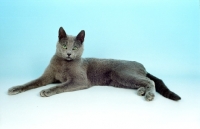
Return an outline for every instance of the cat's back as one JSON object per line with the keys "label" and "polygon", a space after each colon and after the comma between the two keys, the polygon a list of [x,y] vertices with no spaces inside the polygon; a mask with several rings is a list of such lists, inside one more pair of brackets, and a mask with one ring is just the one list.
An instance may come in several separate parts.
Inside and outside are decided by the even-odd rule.
{"label": "cat's back", "polygon": [[88,69],[98,71],[112,71],[117,69],[118,70],[128,70],[137,72],[137,71],[141,72],[142,70],[145,75],[146,73],[146,71],[144,67],[141,63],[134,61],[121,60],[111,59],[106,59],[90,58],[86,58],[85,57],[84,62],[86,62],[88,66]]}

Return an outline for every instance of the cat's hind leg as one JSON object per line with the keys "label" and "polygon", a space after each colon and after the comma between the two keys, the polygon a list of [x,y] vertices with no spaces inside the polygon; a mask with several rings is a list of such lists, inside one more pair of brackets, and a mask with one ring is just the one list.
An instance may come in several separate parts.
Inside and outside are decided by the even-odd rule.
{"label": "cat's hind leg", "polygon": [[152,101],[154,99],[155,95],[154,96],[155,90],[155,83],[151,80],[147,78],[148,79],[146,79],[148,83],[147,84],[147,85],[143,87],[143,84],[138,84],[142,87],[138,88],[137,93],[139,96],[144,96],[146,101]]}
{"label": "cat's hind leg", "polygon": [[152,101],[154,98],[155,97],[153,87],[151,89],[148,85],[147,87],[142,87],[138,88],[137,93],[139,96],[145,96],[145,99],[148,101]]}
{"label": "cat's hind leg", "polygon": [[111,78],[113,82],[113,85],[117,87],[121,87],[120,86],[133,89],[138,89],[137,94],[141,96],[145,95],[144,96],[147,101],[152,101],[154,99],[155,95],[154,96],[155,88],[155,83],[153,81],[146,77],[145,76],[132,73],[129,72],[131,71],[124,71],[122,72],[114,72],[111,74]]}
{"label": "cat's hind leg", "polygon": [[155,95],[155,85],[154,81],[153,81],[149,79],[148,79],[150,82],[150,84],[145,87],[146,91],[145,95],[145,99],[148,101],[152,101],[154,99]]}
{"label": "cat's hind leg", "polygon": [[140,87],[139,89],[138,87],[137,94],[140,96],[144,96],[146,92],[146,88],[144,87]]}

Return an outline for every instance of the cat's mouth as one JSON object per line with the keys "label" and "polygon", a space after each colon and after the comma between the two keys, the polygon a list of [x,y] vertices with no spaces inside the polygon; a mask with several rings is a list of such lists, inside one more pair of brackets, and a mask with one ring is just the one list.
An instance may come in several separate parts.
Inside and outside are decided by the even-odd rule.
{"label": "cat's mouth", "polygon": [[70,57],[66,57],[66,60],[69,61],[74,60]]}

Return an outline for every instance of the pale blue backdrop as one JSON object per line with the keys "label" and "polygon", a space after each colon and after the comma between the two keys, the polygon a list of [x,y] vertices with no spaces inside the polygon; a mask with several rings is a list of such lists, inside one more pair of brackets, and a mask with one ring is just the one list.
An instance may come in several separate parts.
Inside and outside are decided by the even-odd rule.
{"label": "pale blue backdrop", "polygon": [[35,78],[41,75],[55,51],[55,47],[58,37],[58,30],[60,26],[63,26],[68,34],[75,35],[84,28],[86,32],[84,57],[111,58],[119,59],[134,60],[143,63],[149,72],[163,78],[173,78],[197,79],[200,74],[200,60],[199,21],[199,5],[198,0],[166,0],[162,1],[158,0],[151,1],[147,0],[99,1],[86,0],[84,1],[74,1],[56,0],[58,1],[45,0],[41,1],[37,0],[21,0],[17,1],[11,0],[1,0],[0,9],[0,58],[1,62],[0,79],[9,78],[24,78],[26,77]]}
{"label": "pale blue backdrop", "polygon": [[[0,129],[63,129],[75,129],[79,128],[84,129],[131,129],[135,128],[146,129],[174,129],[172,128],[181,129],[185,128],[200,129],[199,117],[200,97],[200,27],[200,7],[199,0],[103,0],[96,1],[92,0],[73,0],[69,1],[65,0],[0,0]],[[165,98],[156,92],[154,102],[146,102],[143,97],[136,96],[136,90],[123,89],[108,87],[100,87],[96,86],[86,90],[61,94],[46,98],[39,97],[40,91],[51,87],[52,85],[35,89],[13,96],[7,94],[8,88],[25,83],[40,76],[43,72],[55,52],[55,48],[58,37],[58,30],[60,26],[63,26],[69,35],[76,35],[83,29],[86,31],[84,57],[111,58],[129,60],[134,60],[143,63],[149,72],[164,80],[164,81],[171,90],[181,96],[181,101],[175,102]]]}

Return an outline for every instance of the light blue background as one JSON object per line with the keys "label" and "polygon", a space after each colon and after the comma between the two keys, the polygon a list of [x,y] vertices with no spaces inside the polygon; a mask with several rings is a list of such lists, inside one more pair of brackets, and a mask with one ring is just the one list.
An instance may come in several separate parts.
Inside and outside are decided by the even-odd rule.
{"label": "light blue background", "polygon": [[86,32],[84,57],[111,58],[130,60],[134,60],[143,63],[149,72],[158,76],[165,76],[175,78],[180,78],[192,79],[197,78],[200,74],[200,62],[199,19],[199,5],[198,0],[183,0],[167,1],[165,0],[161,2],[156,0],[150,2],[145,0],[137,1],[130,0],[116,1],[73,1],[75,2],[62,0],[54,1],[45,0],[41,1],[35,1],[25,0],[15,1],[10,0],[8,1],[1,1],[0,8],[0,37],[1,41],[0,46],[1,65],[0,74],[0,78],[5,78],[30,77],[34,78],[40,76],[48,64],[50,59],[55,52],[55,46],[57,39],[59,26],[63,26],[69,35],[77,35],[80,30],[84,29]]}
{"label": "light blue background", "polygon": [[[84,1],[76,0],[69,1],[65,0],[0,0],[0,106],[0,128],[5,129],[56,129],[54,128],[64,129],[68,128],[73,129],[81,128],[94,129],[131,129],[136,128],[145,129],[149,128],[158,129],[162,128],[165,129],[174,128],[181,129],[186,128],[199,129],[200,83],[200,5],[198,0],[124,0],[120,1],[112,0],[103,0],[99,1],[85,0]],[[114,87],[93,87],[86,90],[69,93],[64,93],[47,98],[43,98],[39,96],[40,91],[51,87],[52,85],[35,89],[13,96],[6,95],[9,87],[25,83],[40,76],[43,72],[55,52],[55,48],[58,37],[58,30],[60,26],[63,26],[69,35],[76,35],[83,29],[86,31],[84,57],[111,58],[129,60],[134,60],[143,63],[147,70],[154,75],[164,80],[164,81],[171,90],[181,96],[182,100],[177,102],[172,101],[163,97],[157,93],[154,101],[149,103],[145,101],[143,97],[138,97],[135,90],[112,88]]]}

